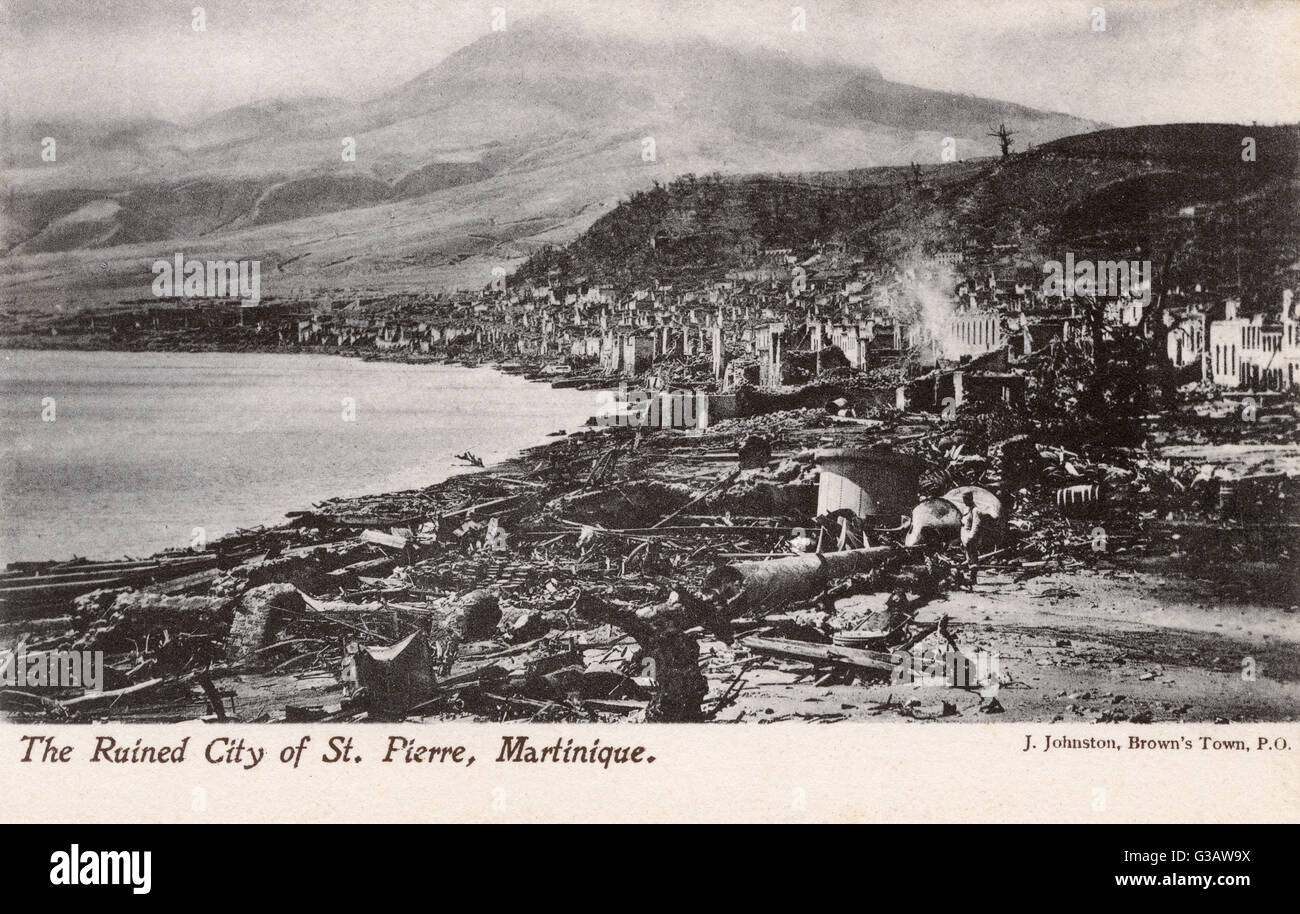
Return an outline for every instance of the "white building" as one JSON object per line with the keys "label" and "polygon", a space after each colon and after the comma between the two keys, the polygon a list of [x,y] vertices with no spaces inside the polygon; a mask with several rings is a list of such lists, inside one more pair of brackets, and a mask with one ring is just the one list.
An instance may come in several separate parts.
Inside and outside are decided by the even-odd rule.
{"label": "white building", "polygon": [[[1292,315],[1291,296],[1285,296],[1279,323],[1265,323],[1264,315],[1247,318],[1237,316],[1238,302],[1228,301],[1225,320],[1211,323],[1209,345],[1209,371],[1213,382],[1223,387],[1278,390],[1293,386],[1300,377],[1300,363],[1298,359],[1296,321]],[[1284,341],[1288,339],[1293,340],[1284,353]]]}
{"label": "white building", "polygon": [[1281,331],[1280,336],[1280,348],[1277,361],[1284,389],[1294,389],[1300,387],[1300,302],[1295,302],[1292,290],[1284,290],[1280,312]]}
{"label": "white building", "polygon": [[1192,309],[1180,317],[1173,320],[1167,334],[1167,356],[1175,368],[1182,368],[1201,363],[1206,350],[1207,315],[1199,309]]}
{"label": "white building", "polygon": [[964,310],[956,313],[951,319],[944,338],[941,342],[943,356],[948,359],[958,359],[964,356],[975,356],[994,351],[1005,345],[1006,341],[998,314],[981,310]]}
{"label": "white building", "polygon": [[1208,351],[1210,358],[1208,368],[1211,380],[1218,386],[1235,387],[1240,385],[1241,350],[1244,345],[1244,331],[1248,321],[1237,316],[1238,302],[1231,299],[1225,305],[1225,319],[1212,322],[1210,326]]}

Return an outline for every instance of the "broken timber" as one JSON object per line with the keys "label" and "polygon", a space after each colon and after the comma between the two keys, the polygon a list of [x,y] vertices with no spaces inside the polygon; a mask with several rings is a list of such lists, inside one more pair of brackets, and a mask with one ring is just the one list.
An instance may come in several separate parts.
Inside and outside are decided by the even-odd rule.
{"label": "broken timber", "polygon": [[821,644],[788,639],[756,637],[741,639],[741,645],[754,653],[781,659],[799,661],[821,666],[829,666],[877,676],[882,673],[892,673],[900,666],[892,660],[889,654],[830,644]]}
{"label": "broken timber", "polygon": [[704,581],[705,589],[722,595],[729,604],[752,611],[764,611],[816,596],[832,580],[871,570],[892,559],[907,555],[911,547],[882,546],[827,553],[810,553],[766,561],[739,562],[715,569]]}

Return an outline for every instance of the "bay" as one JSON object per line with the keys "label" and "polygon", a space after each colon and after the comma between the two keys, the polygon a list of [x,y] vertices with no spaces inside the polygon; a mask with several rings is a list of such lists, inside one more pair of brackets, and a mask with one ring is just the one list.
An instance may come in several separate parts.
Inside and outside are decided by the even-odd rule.
{"label": "bay", "polygon": [[598,410],[598,393],[555,389],[486,368],[370,362],[336,356],[282,354],[0,351],[0,561],[141,556],[169,547],[189,545],[196,527],[210,540],[243,527],[282,522],[286,511],[307,509],[318,500],[423,487],[467,470],[453,455],[469,450],[490,463],[545,440],[556,429],[574,430]]}

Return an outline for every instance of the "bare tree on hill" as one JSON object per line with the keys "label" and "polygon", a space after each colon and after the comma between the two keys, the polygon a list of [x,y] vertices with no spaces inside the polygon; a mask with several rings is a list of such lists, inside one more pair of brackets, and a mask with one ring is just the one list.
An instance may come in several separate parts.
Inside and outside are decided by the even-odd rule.
{"label": "bare tree on hill", "polygon": [[997,131],[990,131],[987,135],[997,138],[999,142],[1002,157],[1008,157],[1013,143],[1012,138],[1016,133],[1007,130],[1005,124],[1000,124]]}

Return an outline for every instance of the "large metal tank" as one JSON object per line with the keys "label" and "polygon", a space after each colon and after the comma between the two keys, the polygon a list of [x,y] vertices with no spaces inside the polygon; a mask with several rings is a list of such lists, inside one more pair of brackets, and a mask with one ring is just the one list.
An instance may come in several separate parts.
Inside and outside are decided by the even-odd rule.
{"label": "large metal tank", "polygon": [[817,513],[822,514],[845,508],[853,510],[859,517],[888,517],[909,515],[918,498],[921,463],[916,457],[889,451],[858,448],[834,448],[815,451],[814,459],[820,471]]}

